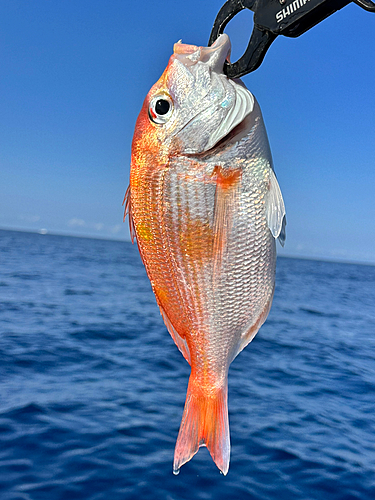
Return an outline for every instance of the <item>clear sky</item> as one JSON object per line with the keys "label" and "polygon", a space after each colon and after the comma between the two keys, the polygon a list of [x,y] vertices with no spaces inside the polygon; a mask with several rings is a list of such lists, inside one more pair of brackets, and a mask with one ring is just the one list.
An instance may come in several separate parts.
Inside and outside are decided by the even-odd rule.
{"label": "clear sky", "polygon": [[[164,69],[172,52],[173,43],[181,39],[186,43],[206,46],[214,19],[223,0],[104,1],[94,0],[0,0],[0,227],[38,231],[43,228],[51,232],[128,240],[128,225],[122,223],[122,202],[129,178],[130,150],[135,121],[145,96]],[[244,82],[257,98],[262,109],[269,137],[276,170],[286,205],[288,220],[286,246],[282,254],[375,262],[375,16],[352,3],[297,39],[280,37],[273,43],[260,69],[244,78]],[[232,60],[237,59],[245,47],[251,30],[252,13],[238,15],[226,31],[232,39]]]}

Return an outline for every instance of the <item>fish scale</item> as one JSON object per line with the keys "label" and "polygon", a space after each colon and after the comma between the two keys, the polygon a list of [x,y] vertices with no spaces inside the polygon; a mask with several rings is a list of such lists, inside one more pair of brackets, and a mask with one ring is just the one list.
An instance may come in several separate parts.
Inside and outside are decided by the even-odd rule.
{"label": "fish scale", "polygon": [[133,140],[130,182],[126,205],[142,258],[165,323],[172,337],[191,367],[185,406],[175,450],[174,473],[197,452],[200,446],[207,446],[217,466],[224,474],[228,473],[230,449],[227,397],[227,383],[229,364],[253,338],[266,318],[271,305],[274,288],[276,257],[275,239],[285,240],[285,210],[280,190],[273,170],[270,149],[259,106],[253,96],[240,82],[228,80],[223,73],[223,64],[230,50],[229,38],[223,34],[209,49],[178,43],[163,75],[148,93],[137,121]]}

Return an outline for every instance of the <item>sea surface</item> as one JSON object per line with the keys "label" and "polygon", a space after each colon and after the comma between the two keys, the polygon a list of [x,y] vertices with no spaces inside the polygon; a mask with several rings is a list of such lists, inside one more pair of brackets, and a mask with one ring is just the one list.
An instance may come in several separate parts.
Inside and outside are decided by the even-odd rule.
{"label": "sea surface", "polygon": [[130,243],[5,231],[0,231],[0,500],[241,499],[316,500],[375,500],[375,266],[279,258],[276,291],[270,316],[252,343],[234,360],[229,373],[229,409],[232,451],[228,476],[221,475],[204,447],[175,477],[172,473],[173,452],[182,414],[190,368],[174,344],[163,323],[137,250]]}

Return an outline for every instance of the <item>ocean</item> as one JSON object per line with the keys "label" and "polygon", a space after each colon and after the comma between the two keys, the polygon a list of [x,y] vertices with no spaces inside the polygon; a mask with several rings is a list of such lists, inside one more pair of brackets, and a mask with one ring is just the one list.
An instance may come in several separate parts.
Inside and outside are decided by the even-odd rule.
{"label": "ocean", "polygon": [[17,232],[1,230],[0,235],[0,500],[101,500],[140,499],[186,500],[190,499],[323,500],[374,500],[375,492],[375,266],[282,258],[278,259],[275,297],[269,318],[251,344],[233,361],[229,373],[229,410],[232,450],[228,476],[221,475],[204,447],[175,477],[172,473],[173,451],[180,423],[190,369],[165,328],[137,250],[131,243]]}

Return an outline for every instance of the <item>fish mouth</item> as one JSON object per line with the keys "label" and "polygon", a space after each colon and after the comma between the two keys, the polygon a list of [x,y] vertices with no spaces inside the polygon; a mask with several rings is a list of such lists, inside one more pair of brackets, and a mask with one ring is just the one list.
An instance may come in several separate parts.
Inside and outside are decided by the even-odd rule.
{"label": "fish mouth", "polygon": [[210,47],[207,47],[184,44],[180,41],[173,45],[174,54],[177,59],[187,67],[191,67],[199,62],[208,63],[212,71],[219,73],[223,73],[223,69],[225,61],[229,61],[231,49],[231,44],[228,35],[224,33],[220,35]]}

